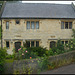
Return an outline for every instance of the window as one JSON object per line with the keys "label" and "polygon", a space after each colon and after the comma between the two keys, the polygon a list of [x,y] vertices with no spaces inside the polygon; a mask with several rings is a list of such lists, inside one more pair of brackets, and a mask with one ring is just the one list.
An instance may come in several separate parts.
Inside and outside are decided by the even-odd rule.
{"label": "window", "polygon": [[39,22],[37,20],[36,25],[36,29],[39,29]]}
{"label": "window", "polygon": [[72,29],[72,22],[69,22],[69,29]]}
{"label": "window", "polygon": [[65,29],[68,29],[68,22],[65,22]]}
{"label": "window", "polygon": [[61,22],[61,29],[72,29],[72,22]]}
{"label": "window", "polygon": [[64,22],[61,22],[61,29],[64,29]]}
{"label": "window", "polygon": [[27,21],[27,25],[26,23],[27,26],[27,29],[39,29],[39,21]]}
{"label": "window", "polygon": [[68,41],[65,41],[65,44],[68,44]]}
{"label": "window", "polygon": [[68,41],[64,40],[65,41],[61,41],[62,44],[68,44]]}
{"label": "window", "polygon": [[9,48],[9,41],[6,41],[6,47]]}
{"label": "window", "polygon": [[7,21],[6,24],[6,29],[9,29],[9,21]]}
{"label": "window", "polygon": [[18,20],[16,20],[16,24],[19,24],[21,22]]}
{"label": "window", "polygon": [[30,41],[26,41],[26,46],[29,47],[30,47]]}
{"label": "window", "polygon": [[31,24],[31,29],[34,29],[35,28],[34,21],[32,21]]}
{"label": "window", "polygon": [[27,29],[30,29],[30,21],[27,21]]}
{"label": "window", "polygon": [[64,41],[61,41],[62,44],[64,44]]}
{"label": "window", "polygon": [[34,47],[34,41],[31,41],[31,47]]}
{"label": "window", "polygon": [[26,46],[29,47],[39,47],[39,41],[33,41],[35,40],[31,41],[26,41]]}
{"label": "window", "polygon": [[36,41],[36,47],[39,47],[39,41]]}

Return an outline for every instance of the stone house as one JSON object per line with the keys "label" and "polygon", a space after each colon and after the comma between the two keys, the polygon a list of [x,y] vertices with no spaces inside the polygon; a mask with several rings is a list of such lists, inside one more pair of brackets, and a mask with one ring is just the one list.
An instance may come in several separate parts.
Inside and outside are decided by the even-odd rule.
{"label": "stone house", "polygon": [[20,49],[20,46],[23,46],[23,43],[26,43],[28,47],[34,47],[32,46],[39,47],[37,46],[47,47],[47,49],[51,48],[53,44],[55,44],[60,37],[61,40],[63,44],[68,43],[68,40],[73,38],[71,37],[72,33],[72,28],[75,28],[75,7],[73,3],[71,4],[57,4],[41,3],[12,3],[6,2],[3,12],[1,16],[2,27],[3,31],[2,34],[3,32],[2,41],[3,47],[7,47],[8,48],[7,52],[10,54],[14,53],[12,52],[13,48],[16,48],[16,52],[19,47]]}

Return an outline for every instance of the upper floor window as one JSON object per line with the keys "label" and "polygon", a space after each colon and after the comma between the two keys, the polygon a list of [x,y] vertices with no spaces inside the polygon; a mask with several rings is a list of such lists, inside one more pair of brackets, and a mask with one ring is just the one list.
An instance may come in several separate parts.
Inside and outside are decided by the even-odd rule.
{"label": "upper floor window", "polygon": [[30,21],[27,21],[27,29],[30,29]]}
{"label": "upper floor window", "polygon": [[39,29],[39,22],[37,20],[36,25],[36,29]]}
{"label": "upper floor window", "polygon": [[34,21],[32,21],[31,24],[31,29],[34,29],[35,27]]}
{"label": "upper floor window", "polygon": [[18,20],[16,20],[16,24],[20,24],[20,21]]}
{"label": "upper floor window", "polygon": [[61,29],[72,29],[72,22],[61,22]]}
{"label": "upper floor window", "polygon": [[27,21],[26,25],[27,29],[39,29],[39,21]]}
{"label": "upper floor window", "polygon": [[6,21],[6,29],[9,29],[9,21]]}

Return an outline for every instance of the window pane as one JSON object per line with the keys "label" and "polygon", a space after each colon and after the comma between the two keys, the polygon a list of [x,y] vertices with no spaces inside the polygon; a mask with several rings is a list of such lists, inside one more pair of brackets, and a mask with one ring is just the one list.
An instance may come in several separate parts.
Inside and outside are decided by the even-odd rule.
{"label": "window pane", "polygon": [[31,47],[34,47],[34,41],[31,41]]}
{"label": "window pane", "polygon": [[30,41],[26,41],[26,46],[29,47],[30,47]]}
{"label": "window pane", "polygon": [[65,22],[65,29],[68,29],[68,22]]}
{"label": "window pane", "polygon": [[39,47],[39,41],[36,41],[36,47]]}
{"label": "window pane", "polygon": [[9,48],[9,41],[6,41],[6,47]]}
{"label": "window pane", "polygon": [[65,44],[68,44],[68,41],[65,41]]}
{"label": "window pane", "polygon": [[61,22],[61,29],[64,29],[64,22]]}
{"label": "window pane", "polygon": [[62,44],[64,44],[64,41],[61,41]]}
{"label": "window pane", "polygon": [[31,22],[31,29],[34,29],[35,27],[34,22]]}
{"label": "window pane", "polygon": [[19,24],[20,23],[19,20],[16,20],[16,24]]}
{"label": "window pane", "polygon": [[39,29],[39,22],[36,22],[36,29]]}
{"label": "window pane", "polygon": [[6,25],[6,29],[9,29],[9,22],[7,20]]}
{"label": "window pane", "polygon": [[30,21],[27,21],[27,29],[30,29]]}
{"label": "window pane", "polygon": [[72,29],[72,22],[69,22],[69,29]]}

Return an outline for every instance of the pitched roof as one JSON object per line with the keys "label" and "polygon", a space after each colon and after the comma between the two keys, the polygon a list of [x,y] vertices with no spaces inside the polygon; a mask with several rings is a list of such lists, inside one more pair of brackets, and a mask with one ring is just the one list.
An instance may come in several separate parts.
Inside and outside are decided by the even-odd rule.
{"label": "pitched roof", "polygon": [[75,11],[71,4],[56,4],[42,3],[18,3],[20,2],[16,3],[9,3],[7,2],[5,6],[4,10],[1,17],[4,18],[75,18]]}

